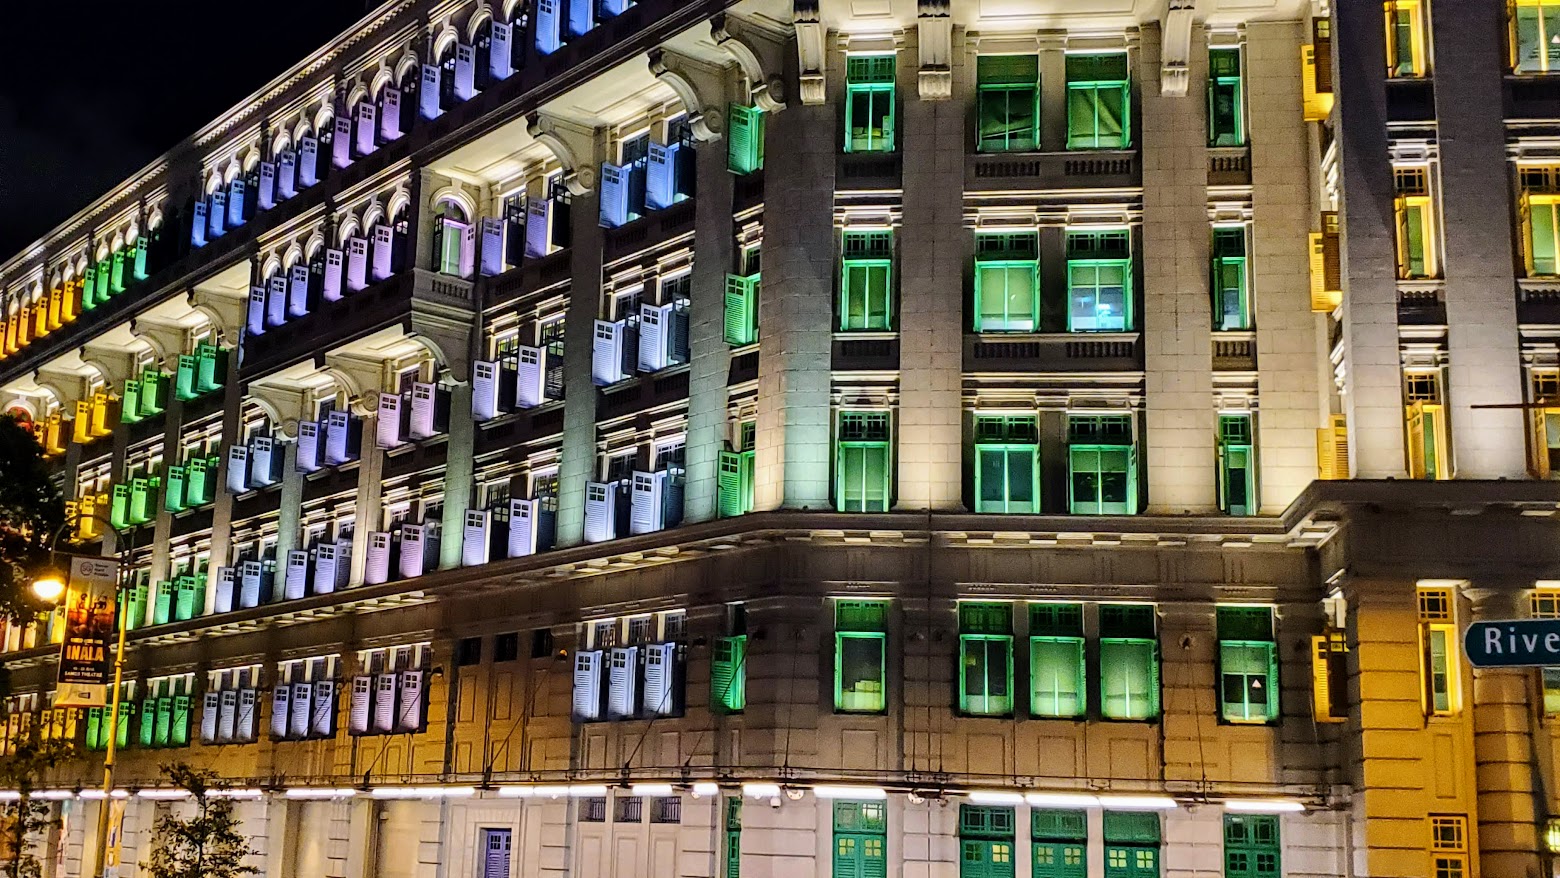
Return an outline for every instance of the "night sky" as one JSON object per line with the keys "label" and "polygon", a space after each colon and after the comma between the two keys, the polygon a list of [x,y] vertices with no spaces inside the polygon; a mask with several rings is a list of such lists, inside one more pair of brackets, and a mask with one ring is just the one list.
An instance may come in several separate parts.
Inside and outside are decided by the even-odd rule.
{"label": "night sky", "polygon": [[[1,263],[356,22],[377,0],[280,0],[272,3],[175,0],[135,3],[88,0],[84,2],[16,3],[7,8],[4,43],[8,58],[0,70],[0,260]],[[219,62],[217,42],[230,52]]]}

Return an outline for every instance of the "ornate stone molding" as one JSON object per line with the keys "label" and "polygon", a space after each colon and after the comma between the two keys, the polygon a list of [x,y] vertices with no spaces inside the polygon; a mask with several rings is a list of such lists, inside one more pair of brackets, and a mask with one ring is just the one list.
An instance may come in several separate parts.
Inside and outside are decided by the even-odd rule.
{"label": "ornate stone molding", "polygon": [[948,100],[952,95],[952,19],[948,0],[920,0],[918,7],[918,21],[919,68],[918,77],[919,94],[922,100]]}
{"label": "ornate stone molding", "polygon": [[570,192],[576,195],[585,195],[595,188],[599,158],[594,128],[535,111],[527,117],[527,132],[550,151],[559,162],[564,172],[563,180]]}
{"label": "ornate stone molding", "polygon": [[652,75],[672,89],[687,110],[687,121],[694,136],[699,142],[718,140],[724,133],[726,108],[729,102],[729,79],[727,70],[672,50],[657,48],[649,53],[649,68]]}
{"label": "ornate stone molding", "polygon": [[824,104],[826,100],[826,50],[825,45],[826,29],[821,20],[818,0],[795,0],[793,12],[793,19],[797,43],[800,98],[804,105]]}
{"label": "ornate stone molding", "polygon": [[751,96],[754,105],[767,112],[778,112],[786,106],[787,96],[783,76],[789,33],[749,19],[724,13],[711,18],[711,36],[715,43],[731,55],[750,84]]}
{"label": "ornate stone molding", "polygon": [[1169,0],[1168,7],[1161,29],[1161,95],[1183,97],[1188,93],[1192,27],[1196,0]]}

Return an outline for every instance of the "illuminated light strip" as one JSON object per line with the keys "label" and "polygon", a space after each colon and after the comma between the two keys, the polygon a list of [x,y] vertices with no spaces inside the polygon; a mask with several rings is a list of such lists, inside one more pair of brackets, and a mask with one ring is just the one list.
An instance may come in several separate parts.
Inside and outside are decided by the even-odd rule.
{"label": "illuminated light strip", "polygon": [[74,791],[70,790],[45,790],[35,792],[31,794],[31,798],[41,800],[60,801],[74,799],[76,795]]}
{"label": "illuminated light strip", "polygon": [[812,792],[817,798],[824,799],[882,800],[887,798],[888,794],[886,790],[880,787],[844,785],[820,785],[812,788]]}
{"label": "illuminated light strip", "polygon": [[744,796],[752,798],[770,798],[779,796],[781,792],[780,785],[772,783],[744,783],[741,788]]}
{"label": "illuminated light strip", "polygon": [[1023,794],[1015,792],[980,790],[966,792],[966,796],[972,803],[988,805],[1013,805],[1022,804],[1025,800]]}
{"label": "illuminated light strip", "polygon": [[208,798],[249,799],[258,799],[264,797],[264,790],[252,788],[237,788],[235,789],[214,789],[207,792]]}
{"label": "illuminated light strip", "polygon": [[635,783],[630,788],[631,794],[635,796],[661,797],[674,795],[673,785],[669,783]]}
{"label": "illuminated light strip", "polygon": [[16,801],[21,799],[21,794],[19,791],[11,790],[0,791],[0,801]]}
{"label": "illuminated light strip", "polygon": [[1234,799],[1224,801],[1223,806],[1226,811],[1238,813],[1253,813],[1264,814],[1302,812],[1306,810],[1305,805],[1299,801],[1283,799]]}
{"label": "illuminated light strip", "polygon": [[1107,809],[1124,810],[1172,810],[1178,807],[1176,800],[1167,796],[1142,795],[1138,796],[1130,795],[1098,796],[1099,805]]}
{"label": "illuminated light strip", "polygon": [[137,798],[151,800],[177,800],[186,798],[190,796],[189,790],[180,789],[144,789],[136,792]]}
{"label": "illuminated light strip", "polygon": [[720,793],[720,788],[718,784],[714,782],[697,782],[692,785],[691,792],[694,797],[716,796]]}
{"label": "illuminated light strip", "polygon": [[350,798],[356,795],[357,791],[350,788],[290,788],[284,791],[285,797],[296,799],[323,799]]}
{"label": "illuminated light strip", "polygon": [[1026,803],[1032,807],[1081,808],[1097,807],[1101,803],[1095,795],[1076,793],[1056,793],[1032,792],[1024,794],[1023,798]]}
{"label": "illuminated light strip", "polygon": [[420,799],[443,798],[462,798],[474,796],[476,792],[475,787],[469,786],[439,787],[420,786],[416,787],[386,787],[373,789],[370,794],[372,798],[385,799]]}
{"label": "illuminated light strip", "polygon": [[[81,799],[86,800],[101,800],[109,797],[101,790],[96,789],[92,790],[84,790],[79,794]],[[112,790],[112,797],[118,799],[127,799],[130,795],[127,790],[119,789]]]}

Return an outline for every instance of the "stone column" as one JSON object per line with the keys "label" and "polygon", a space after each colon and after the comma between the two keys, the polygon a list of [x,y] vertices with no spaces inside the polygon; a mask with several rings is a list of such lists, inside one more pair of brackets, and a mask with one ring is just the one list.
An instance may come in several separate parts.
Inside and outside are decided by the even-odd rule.
{"label": "stone column", "polygon": [[1201,28],[1193,30],[1188,93],[1183,96],[1166,96],[1160,92],[1160,37],[1151,25],[1136,52],[1142,111],[1141,149],[1144,198],[1142,236],[1144,302],[1139,323],[1143,338],[1146,373],[1146,429],[1152,450],[1147,459],[1149,513],[1205,513],[1217,510],[1214,445],[1216,422],[1212,388],[1211,319],[1208,271],[1211,231],[1206,208],[1207,165],[1206,52]]}
{"label": "stone column", "polygon": [[469,381],[456,383],[450,390],[450,409],[444,478],[442,532],[439,569],[449,569],[461,566],[461,561],[464,538],[464,514],[473,507],[474,447],[475,422],[472,416],[472,387]]}
{"label": "stone column", "polygon": [[727,169],[727,141],[721,139],[698,143],[696,161],[696,212],[694,234],[695,259],[691,279],[692,288],[689,318],[689,394],[685,451],[686,471],[684,520],[691,523],[716,517],[718,464],[726,433],[726,390],[731,356],[724,335],[725,275],[734,269],[734,223],[732,215],[733,176]]}
{"label": "stone column", "polygon": [[564,430],[560,461],[556,545],[561,548],[576,545],[583,540],[585,483],[593,477],[596,457],[596,409],[598,393],[592,378],[592,347],[594,323],[600,313],[602,270],[602,240],[599,222],[599,191],[594,189],[582,195],[573,195],[570,206],[572,279],[565,323],[564,383],[565,391]]}
{"label": "stone column", "polygon": [[[1474,668],[1472,705],[1474,733],[1474,754],[1477,778],[1478,861],[1481,873],[1488,876],[1540,875],[1538,824],[1541,792],[1535,785],[1536,764],[1530,698],[1532,671],[1525,669]],[[1519,583],[1482,583],[1466,592],[1472,603],[1474,621],[1504,620],[1527,616],[1519,607],[1525,591]]]}
{"label": "stone column", "polygon": [[1437,6],[1432,20],[1435,64],[1449,74],[1434,79],[1440,170],[1446,312],[1449,359],[1446,400],[1457,478],[1525,478],[1527,474],[1525,416],[1519,409],[1471,410],[1472,405],[1521,402],[1525,398],[1517,323],[1511,228],[1516,214],[1506,184],[1511,168],[1500,145],[1505,142],[1503,67],[1491,61],[1503,56],[1505,31],[1489,25],[1506,15],[1505,0],[1462,0]]}
{"label": "stone column", "polygon": [[1337,104],[1334,117],[1341,155],[1348,159],[1341,162],[1341,243],[1345,354],[1344,401],[1348,421],[1351,467],[1355,478],[1405,477],[1404,416],[1398,335],[1393,180],[1387,154],[1386,67],[1381,8],[1370,3],[1342,3],[1333,8],[1334,81]]}

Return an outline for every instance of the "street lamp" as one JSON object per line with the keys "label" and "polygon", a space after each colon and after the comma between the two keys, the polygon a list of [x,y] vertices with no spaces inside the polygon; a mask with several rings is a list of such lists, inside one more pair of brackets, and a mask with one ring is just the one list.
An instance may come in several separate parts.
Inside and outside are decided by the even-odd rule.
{"label": "street lamp", "polygon": [[48,604],[57,604],[66,593],[67,579],[58,562],[57,544],[70,527],[84,519],[93,519],[115,534],[117,562],[115,581],[115,603],[117,619],[117,641],[114,660],[104,764],[103,796],[100,800],[93,871],[94,878],[104,876],[110,810],[109,804],[114,788],[113,776],[118,735],[121,690],[127,627],[127,602],[123,599],[129,587],[130,554],[132,550],[135,530],[131,529],[122,530],[100,515],[76,512],[68,516],[49,543],[50,563],[34,577],[31,586],[34,596]]}

